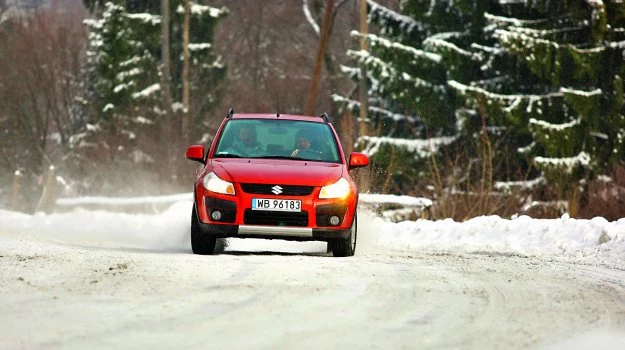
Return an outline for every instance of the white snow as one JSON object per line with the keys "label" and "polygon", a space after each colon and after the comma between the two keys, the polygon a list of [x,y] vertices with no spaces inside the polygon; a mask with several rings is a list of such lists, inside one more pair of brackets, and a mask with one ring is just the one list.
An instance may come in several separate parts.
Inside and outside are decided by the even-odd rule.
{"label": "white snow", "polygon": [[138,57],[136,56],[120,63],[119,66],[121,67],[125,67],[137,64],[141,61],[141,57]]}
{"label": "white snow", "polygon": [[[201,15],[208,14],[210,17],[217,18],[224,15],[228,13],[228,10],[225,8],[217,8],[209,6],[204,5],[200,5],[193,2],[191,2],[190,6],[190,10],[191,14],[196,15]],[[183,13],[186,11],[182,5],[179,5],[176,10],[177,13]]]}
{"label": "white snow", "polygon": [[528,95],[514,94],[509,95],[494,93],[480,87],[467,85],[451,79],[447,84],[462,94],[473,93],[483,95],[488,99],[501,101],[507,104],[507,106],[503,108],[509,112],[516,108],[522,100],[527,100],[528,104],[526,110],[529,114],[532,110],[533,104],[542,100],[548,100],[557,98],[561,98],[564,96],[564,92],[560,91],[542,95],[526,94]]}
{"label": "white snow", "polygon": [[369,33],[364,35],[359,32],[353,29],[350,33],[351,37],[361,38],[365,38],[373,46],[379,45],[388,48],[392,48],[411,55],[415,57],[426,58],[434,62],[439,63],[442,58],[440,54],[420,50],[410,46],[404,45],[400,43],[391,41],[382,37]]}
{"label": "white snow", "polygon": [[[436,221],[422,220],[393,223],[375,215],[366,209],[365,203],[401,203],[407,205],[428,205],[427,200],[405,196],[362,194],[363,202],[359,211],[359,254],[365,254],[380,250],[427,252],[481,253],[559,258],[618,266],[622,264],[625,253],[625,218],[612,222],[600,217],[589,220],[573,219],[565,215],[559,219],[533,219],[524,215],[510,219],[495,216],[480,216],[461,223],[448,219]],[[20,235],[48,240],[89,243],[98,245],[179,252],[190,252],[189,225],[192,204],[191,193],[170,196],[145,198],[108,199],[96,197],[78,198],[72,201],[67,199],[58,204],[103,203],[174,202],[165,212],[156,214],[130,214],[99,210],[93,211],[78,209],[65,213],[44,214],[38,213],[33,215],[0,209],[0,234]],[[230,239],[228,249],[256,251],[316,252],[325,250],[324,242],[292,242],[276,240],[240,239]]]}
{"label": "white snow", "polygon": [[145,23],[148,23],[152,25],[157,25],[161,23],[161,18],[159,15],[155,15],[148,13],[130,13],[126,15],[127,18],[140,20],[141,21]]}
{"label": "white snow", "polygon": [[[413,116],[396,113],[392,112],[392,111],[369,104],[367,107],[369,112],[380,115],[381,117],[393,119],[395,121],[407,120],[411,122],[415,122],[418,118]],[[338,94],[332,94],[331,98],[333,102],[344,103],[348,109],[360,108],[360,102],[356,100],[349,99],[345,97]]]}
{"label": "white snow", "polygon": [[587,2],[591,7],[596,8],[603,8],[604,6],[604,4],[602,0],[586,0],[586,4]]}
{"label": "white snow", "polygon": [[465,50],[450,42],[446,40],[448,39],[461,37],[463,33],[453,32],[448,33],[440,33],[429,37],[424,40],[423,45],[428,48],[434,48],[441,47],[457,53],[463,56],[465,56],[477,61],[484,59],[480,53],[475,53]]}
{"label": "white snow", "polygon": [[494,186],[493,186],[496,190],[500,191],[509,192],[514,188],[526,190],[531,190],[546,183],[545,177],[540,176],[532,180],[520,181],[506,181],[508,182],[499,181],[495,182]]}
{"label": "white snow", "polygon": [[418,77],[413,77],[407,73],[398,71],[390,64],[364,50],[348,50],[346,55],[356,58],[361,63],[373,67],[376,69],[380,70],[380,76],[384,79],[397,79],[413,83],[414,86],[418,88],[423,88],[421,87],[443,90],[443,87],[435,85]]}
{"label": "white snow", "polygon": [[415,197],[403,195],[379,194],[375,194],[361,193],[359,199],[361,203],[374,204],[398,204],[403,206],[412,207],[429,207],[433,205],[432,200],[427,198]]}
{"label": "white snow", "polygon": [[501,5],[518,4],[527,4],[528,0],[498,0],[498,3]]}
{"label": "white snow", "polygon": [[602,90],[601,89],[597,89],[590,91],[584,91],[561,87],[560,91],[567,94],[572,94],[585,97],[588,97],[596,95],[600,95],[602,94]]}
{"label": "white snow", "polygon": [[366,143],[366,148],[362,151],[370,156],[377,153],[381,145],[388,144],[403,148],[414,154],[416,158],[423,159],[437,153],[440,147],[451,144],[457,140],[457,136],[449,136],[437,137],[426,139],[407,139],[387,137],[362,136],[358,138],[358,142],[363,141]]}
{"label": "white snow", "polygon": [[538,120],[534,118],[530,118],[529,123],[535,125],[536,125],[544,129],[552,131],[562,131],[566,129],[568,129],[581,124],[581,118],[578,118],[569,122],[560,124],[553,124],[542,120]]}
{"label": "white snow", "polygon": [[527,45],[536,45],[540,44],[542,45],[549,46],[555,49],[559,49],[560,45],[556,42],[543,39],[536,38],[514,30],[517,27],[511,27],[507,30],[499,29],[495,30],[495,37],[499,39],[504,44],[512,42],[517,39],[520,42],[527,43]]}
{"label": "white snow", "polygon": [[[174,202],[166,211],[156,214],[133,214],[79,209],[66,213],[32,215],[0,209],[0,322],[3,326],[0,349],[45,348],[189,348],[282,349],[389,349],[496,349],[622,349],[625,344],[623,295],[625,218],[611,223],[602,218],[577,220],[566,217],[550,220],[537,220],[524,216],[508,219],[495,216],[476,217],[465,222],[417,220],[394,223],[370,213],[364,205],[359,208],[357,256],[339,259],[328,256],[326,243],[251,239],[228,239],[227,253],[209,257],[192,255],[189,236],[192,200],[171,198]],[[366,195],[368,201],[413,203],[412,199],[401,196]]]}
{"label": "white snow", "polygon": [[319,26],[315,21],[311,14],[309,9],[307,0],[302,0],[302,5],[304,14],[306,19],[313,29],[315,33],[319,36],[320,34],[320,30]]}
{"label": "white snow", "polygon": [[400,28],[407,33],[409,33],[416,29],[420,31],[424,31],[425,29],[422,23],[415,21],[412,17],[400,14],[394,11],[371,0],[367,0],[368,6],[370,7],[369,16],[373,13],[375,13],[380,17],[390,21],[392,21],[399,25]]}
{"label": "white snow", "polygon": [[114,108],[114,105],[110,103],[109,103],[107,104],[106,104],[102,110],[103,112],[107,112],[109,110]]}
{"label": "white snow", "polygon": [[535,157],[534,162],[544,167],[554,167],[565,171],[570,174],[573,170],[573,169],[579,166],[585,167],[589,167],[591,160],[590,155],[582,151],[578,155],[571,157],[552,158],[548,157]]}
{"label": "white snow", "polygon": [[210,49],[212,46],[212,44],[210,43],[190,43],[189,46],[188,45],[190,51],[197,51]]}
{"label": "white snow", "polygon": [[125,79],[129,77],[133,77],[143,73],[143,69],[139,68],[133,68],[131,69],[126,71],[122,71],[116,75],[116,79],[119,81],[123,81]]}
{"label": "white snow", "polygon": [[159,83],[151,85],[143,90],[136,93],[133,93],[132,97],[136,99],[142,97],[147,97],[151,95],[153,93],[160,90],[161,88]]}
{"label": "white snow", "polygon": [[192,193],[184,193],[182,194],[178,194],[162,196],[131,197],[127,198],[121,198],[97,196],[89,196],[73,198],[59,198],[56,203],[58,206],[75,206],[89,204],[114,205],[141,204],[145,204],[174,203],[180,201],[192,200]]}
{"label": "white snow", "polygon": [[141,124],[150,125],[154,123],[151,120],[141,116],[138,116],[132,120],[137,124]]}
{"label": "white snow", "polygon": [[546,21],[544,20],[523,20],[515,18],[499,16],[494,15],[486,12],[484,13],[484,17],[488,22],[493,23],[499,23],[512,25],[517,26],[529,25],[533,25]]}

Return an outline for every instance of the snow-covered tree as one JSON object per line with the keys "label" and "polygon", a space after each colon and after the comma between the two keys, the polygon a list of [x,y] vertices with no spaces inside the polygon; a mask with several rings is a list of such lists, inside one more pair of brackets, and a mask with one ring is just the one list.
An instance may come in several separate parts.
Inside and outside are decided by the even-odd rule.
{"label": "snow-covered tree", "polygon": [[[401,14],[369,0],[369,21],[378,32],[364,35],[371,49],[367,51],[350,51],[349,55],[365,66],[369,88],[368,116],[374,135],[360,135],[358,145],[372,156],[374,172],[383,172],[387,175],[374,178],[374,190],[379,190],[387,184],[395,184],[391,190],[399,190],[402,183],[412,183],[425,176],[430,177],[427,163],[446,146],[457,143],[460,136],[457,112],[459,105],[455,98],[455,90],[447,84],[449,79],[475,79],[474,71],[479,68],[476,55],[460,47],[460,43],[471,42],[471,38],[480,32],[473,27],[479,28],[479,13],[483,12],[483,1],[466,3],[471,5],[465,8],[452,1],[411,0],[401,2]],[[334,101],[342,104],[356,112],[361,104],[348,96],[334,95]],[[343,72],[355,79],[360,79],[360,69],[352,67],[343,67]],[[356,39],[364,36],[357,32],[351,32]]]}
{"label": "snow-covered tree", "polygon": [[[369,112],[376,135],[362,136],[359,141],[364,149],[374,154],[372,159],[387,168],[393,158],[393,149],[408,153],[408,160],[423,158],[413,145],[424,143],[430,145],[426,150],[442,152],[452,162],[454,155],[468,157],[458,178],[466,180],[473,163],[479,165],[482,178],[509,180],[544,176],[560,196],[568,197],[580,178],[592,176],[623,160],[625,124],[623,105],[623,80],[625,37],[625,10],[620,2],[595,0],[521,1],[486,0],[474,1],[430,1],[402,0],[400,14],[369,0],[369,19],[380,33],[365,35],[372,48],[369,52],[353,51],[351,55],[367,66],[370,102]],[[335,96],[335,101],[357,110],[359,104],[348,96]],[[423,168],[423,164],[407,161],[405,167],[395,167],[395,177],[415,166]],[[344,72],[355,78],[359,77],[359,69],[344,66]],[[455,169],[447,168],[445,176]]]}
{"label": "snow-covered tree", "polygon": [[493,124],[502,126],[514,134],[517,143],[526,142],[518,151],[520,156],[524,156],[547,178],[549,185],[567,200],[575,195],[578,180],[602,173],[612,165],[623,160],[625,126],[623,94],[625,14],[622,4],[616,2],[559,0],[522,3],[500,1],[498,13],[485,12],[486,25],[483,32],[494,46],[482,48],[496,54],[491,56],[493,62],[509,62],[504,65],[486,64],[483,68],[484,74],[501,83],[489,86],[478,81],[450,81],[451,85],[465,98],[469,106],[477,107],[482,102]]}
{"label": "snow-covered tree", "polygon": [[95,111],[92,117],[96,120],[108,120],[115,117],[123,118],[132,113],[133,109],[137,108],[137,99],[144,97],[148,97],[158,90],[158,72],[155,68],[158,61],[149,51],[158,45],[158,27],[161,18],[148,14],[129,14],[124,6],[110,2],[106,2],[101,19],[84,21],[90,29],[88,54],[91,77],[90,81],[92,93],[89,97],[89,103]]}
{"label": "snow-covered tree", "polygon": [[[153,48],[157,47],[160,18],[146,13],[137,14],[129,13],[122,4],[106,2],[99,19],[88,20],[84,21],[89,28],[88,61],[89,78],[87,92],[83,104],[88,113],[88,123],[83,133],[73,136],[73,146],[80,148],[89,147],[94,152],[86,152],[91,155],[98,155],[99,163],[113,161],[128,161],[149,162],[153,160],[151,155],[145,152],[137,145],[138,137],[150,131],[146,126],[155,124],[159,111],[151,106],[158,106],[159,77],[157,68],[158,60],[152,53]],[[79,151],[77,155],[84,153]]]}
{"label": "snow-covered tree", "polygon": [[[96,154],[104,153],[108,161],[127,161],[131,163],[152,163],[155,157],[161,153],[160,148],[174,146],[178,140],[163,140],[158,137],[163,113],[160,81],[161,43],[161,25],[160,8],[152,2],[118,0],[103,3],[97,18],[84,21],[89,29],[88,66],[90,77],[83,105],[89,112],[89,122],[84,133],[74,136],[75,147],[92,147]],[[212,38],[217,20],[227,14],[227,10],[197,4],[191,2],[190,40],[191,96],[191,115],[195,117],[193,123],[201,125],[209,115],[208,111],[217,102],[219,82],[224,78],[224,68],[212,48]],[[182,29],[184,14],[183,0],[171,0],[171,47],[170,51],[172,66],[171,73],[174,121],[172,135],[180,134],[180,113],[182,109],[182,66],[183,62]],[[201,137],[201,128],[195,128],[191,136],[195,138]],[[137,11],[144,10],[147,12],[130,12],[129,8]],[[93,2],[93,7],[100,6],[99,2]]]}

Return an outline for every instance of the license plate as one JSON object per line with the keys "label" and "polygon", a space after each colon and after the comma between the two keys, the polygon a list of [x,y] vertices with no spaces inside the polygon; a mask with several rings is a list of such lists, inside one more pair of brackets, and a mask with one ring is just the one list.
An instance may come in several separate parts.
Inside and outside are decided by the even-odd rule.
{"label": "license plate", "polygon": [[301,200],[294,200],[274,199],[252,198],[252,209],[255,210],[281,211],[296,212],[301,212]]}

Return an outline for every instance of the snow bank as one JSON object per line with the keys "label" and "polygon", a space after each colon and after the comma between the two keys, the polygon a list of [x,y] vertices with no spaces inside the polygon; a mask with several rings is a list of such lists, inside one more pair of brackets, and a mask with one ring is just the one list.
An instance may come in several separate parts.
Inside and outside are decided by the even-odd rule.
{"label": "snow bank", "polygon": [[625,251],[625,218],[613,223],[599,217],[589,220],[571,219],[565,215],[559,219],[533,219],[527,216],[522,216],[512,219],[506,219],[496,216],[487,216],[477,217],[462,223],[450,219],[438,221],[420,220],[416,222],[387,223],[378,218],[374,225],[381,230],[380,240],[382,244],[398,249],[413,251],[432,251],[478,253],[530,256],[545,256],[566,257],[580,259],[597,259],[597,263],[619,263]]}
{"label": "snow bank", "polygon": [[155,215],[114,213],[100,210],[96,211],[89,211],[82,209],[77,209],[71,212],[46,215],[42,213],[31,215],[12,211],[0,210],[0,233],[16,234],[39,238],[80,243],[88,242],[106,246],[117,246],[121,247],[173,251],[183,251],[190,250],[190,240],[188,233],[190,226],[190,210],[192,205],[192,201],[181,201],[173,204],[163,213]]}
{"label": "snow bank", "polygon": [[[359,215],[358,256],[394,251],[413,253],[471,253],[528,256],[552,257],[619,266],[625,255],[625,218],[612,223],[600,217],[589,220],[573,219],[565,215],[559,219],[535,219],[525,216],[509,219],[493,216],[476,217],[465,222],[456,222],[450,219],[435,221],[423,220],[394,223],[385,220],[369,212],[361,211]],[[173,203],[165,213],[151,215],[114,213],[103,211],[76,210],[68,213],[30,215],[0,209],[0,233],[22,235],[44,239],[87,243],[106,246],[180,252],[190,252],[189,238],[191,201],[186,200]],[[327,246],[322,242],[290,242],[277,240],[229,239],[228,250],[245,251],[255,251],[323,253]]]}

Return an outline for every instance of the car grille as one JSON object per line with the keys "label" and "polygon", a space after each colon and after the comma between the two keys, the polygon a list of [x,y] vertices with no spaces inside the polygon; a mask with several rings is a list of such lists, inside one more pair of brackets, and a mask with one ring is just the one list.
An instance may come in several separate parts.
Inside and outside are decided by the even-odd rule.
{"label": "car grille", "polygon": [[[313,186],[298,186],[284,185],[262,184],[240,184],[244,192],[252,194],[272,195],[293,196],[307,196],[311,194],[314,188]],[[279,189],[275,188],[279,186]],[[275,193],[279,191],[281,193]]]}
{"label": "car grille", "polygon": [[246,209],[244,215],[244,223],[250,225],[261,225],[284,226],[308,226],[308,213],[304,211],[300,212],[287,212],[265,211],[261,211],[249,209]]}

